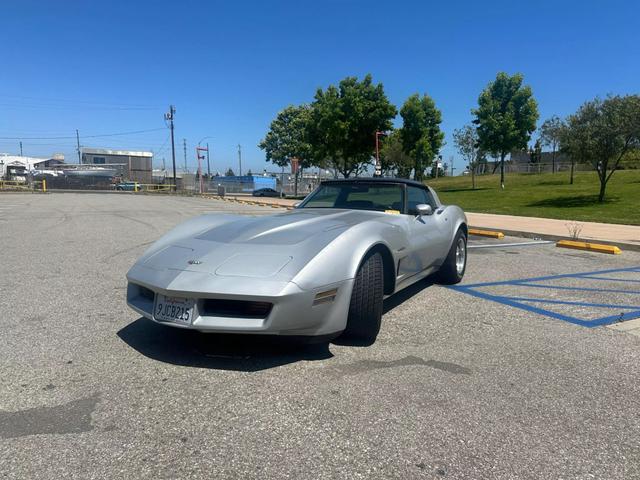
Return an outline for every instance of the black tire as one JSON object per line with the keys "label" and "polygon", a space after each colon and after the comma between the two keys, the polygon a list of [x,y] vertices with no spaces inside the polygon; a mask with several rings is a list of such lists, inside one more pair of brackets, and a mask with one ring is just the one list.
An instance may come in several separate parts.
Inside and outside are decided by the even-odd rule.
{"label": "black tire", "polygon": [[357,272],[352,292],[346,328],[342,336],[367,345],[373,344],[380,330],[383,307],[384,286],[383,271],[383,261],[380,252],[372,252],[365,257]]}
{"label": "black tire", "polygon": [[[459,229],[455,237],[452,246],[443,264],[440,268],[436,275],[436,282],[447,285],[451,285],[459,283],[463,278],[466,270],[467,248],[467,237],[464,231]],[[462,269],[459,269],[457,265],[457,250],[460,241],[463,241],[464,261]]]}

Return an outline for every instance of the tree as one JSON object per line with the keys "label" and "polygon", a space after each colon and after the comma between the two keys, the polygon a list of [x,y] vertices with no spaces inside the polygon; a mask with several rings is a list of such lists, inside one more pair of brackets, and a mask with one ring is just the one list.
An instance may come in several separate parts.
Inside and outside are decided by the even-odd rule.
{"label": "tree", "polygon": [[472,180],[472,188],[475,189],[476,185],[475,177],[478,166],[484,158],[484,154],[479,147],[479,141],[476,127],[472,124],[463,126],[463,128],[454,130],[453,135],[454,143],[458,151],[468,165]]}
{"label": "tree", "polygon": [[403,148],[401,136],[399,130],[393,130],[383,141],[380,154],[382,169],[385,174],[395,171],[398,177],[405,178],[409,178],[414,165],[414,161],[410,156],[406,154]]}
{"label": "tree", "polygon": [[540,138],[545,146],[552,148],[552,173],[555,173],[556,169],[555,163],[556,159],[556,154],[558,150],[560,143],[561,132],[565,125],[562,119],[555,115],[543,122],[540,128]]}
{"label": "tree", "polygon": [[253,174],[250,168],[246,174],[248,176],[253,176]]}
{"label": "tree", "polygon": [[603,100],[598,98],[584,103],[575,114],[569,116],[566,127],[562,130],[560,143],[561,149],[569,154],[575,160],[590,163],[597,172],[600,183],[598,201],[602,203],[605,199],[606,186],[623,159],[640,146],[640,95],[627,95],[625,96],[611,96]]}
{"label": "tree", "polygon": [[329,162],[346,178],[366,164],[370,163],[375,147],[375,132],[390,130],[397,111],[387,98],[382,84],[373,84],[371,75],[367,75],[361,82],[355,77],[348,77],[342,80],[337,87],[330,85],[326,90],[318,89],[311,107],[310,121],[308,125],[308,137],[314,161],[318,165]]}
{"label": "tree", "polygon": [[483,151],[489,152],[500,159],[501,188],[504,188],[504,160],[507,154],[513,150],[526,148],[536,124],[538,117],[537,103],[533,97],[531,88],[523,85],[523,77],[520,73],[511,76],[501,71],[494,80],[481,93],[478,100],[478,108],[471,111],[477,117],[474,121],[478,130],[479,144]]}
{"label": "tree", "polygon": [[534,146],[530,148],[529,152],[530,158],[530,163],[536,163],[536,164],[541,162],[542,154],[542,149],[541,140],[539,137],[535,142]]}
{"label": "tree", "polygon": [[265,151],[266,160],[275,164],[281,167],[287,167],[292,158],[297,158],[300,163],[309,163],[311,158],[311,147],[308,142],[306,130],[309,119],[310,109],[308,105],[304,104],[299,106],[290,105],[278,113],[275,119],[271,122],[269,130],[264,138],[258,145],[259,148]]}
{"label": "tree", "polygon": [[303,104],[299,106],[290,105],[278,113],[275,119],[271,122],[269,130],[264,139],[258,144],[259,148],[265,151],[267,160],[281,167],[286,167],[290,164],[292,159],[296,159],[298,167],[295,171],[295,190],[293,194],[297,195],[298,177],[298,170],[312,165],[312,150],[307,138],[307,130],[310,118],[310,105]]}
{"label": "tree", "polygon": [[444,142],[444,134],[440,129],[440,124],[442,120],[441,112],[436,108],[435,103],[428,95],[421,96],[416,93],[407,99],[400,110],[400,114],[403,119],[403,125],[401,131],[402,142],[405,153],[414,159],[414,178],[419,181],[423,179],[425,169],[430,166]]}
{"label": "tree", "polygon": [[437,169],[436,166],[438,164],[433,164],[431,170],[429,174],[430,177],[436,179],[440,177],[444,177],[446,174],[446,164],[442,166],[437,166]]}
{"label": "tree", "polygon": [[230,168],[229,167],[225,174],[225,176],[235,176],[235,175],[234,171]]}

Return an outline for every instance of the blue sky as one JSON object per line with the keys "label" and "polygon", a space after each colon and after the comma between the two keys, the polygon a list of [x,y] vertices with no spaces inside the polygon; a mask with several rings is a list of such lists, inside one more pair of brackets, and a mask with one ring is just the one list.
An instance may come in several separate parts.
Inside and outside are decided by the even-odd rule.
{"label": "blue sky", "polygon": [[[446,159],[455,154],[450,133],[469,121],[480,90],[500,71],[523,73],[539,104],[541,118],[572,113],[584,100],[610,93],[638,93],[640,63],[639,2],[606,1],[400,1],[392,2],[336,0],[315,1],[142,2],[40,1],[3,2],[0,20],[0,137],[22,137],[25,154],[37,156],[62,151],[71,162],[76,158],[74,139],[29,139],[35,137],[71,137],[79,129],[83,146],[155,150],[157,167],[164,156],[170,162],[168,135],[162,116],[171,102],[176,105],[177,163],[183,164],[182,139],[187,138],[189,166],[194,168],[194,146],[201,138],[210,136],[214,169],[222,171],[231,166],[237,171],[237,144],[242,144],[244,169],[265,169],[264,154],[256,147],[276,113],[286,105],[311,101],[316,89],[350,76],[373,75],[375,82],[382,82],[391,101],[400,106],[407,97],[416,92],[432,95],[442,112],[447,144],[442,153]],[[18,140],[0,138],[0,152],[18,153]],[[85,138],[89,136],[143,130],[155,131],[123,136]]]}

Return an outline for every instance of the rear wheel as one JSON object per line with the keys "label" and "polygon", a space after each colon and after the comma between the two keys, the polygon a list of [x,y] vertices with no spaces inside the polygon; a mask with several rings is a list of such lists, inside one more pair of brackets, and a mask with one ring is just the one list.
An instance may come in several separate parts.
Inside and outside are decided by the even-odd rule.
{"label": "rear wheel", "polygon": [[438,282],[444,284],[448,284],[450,285],[459,283],[462,279],[466,270],[467,250],[467,237],[463,230],[458,230],[456,236],[449,252],[444,262],[436,276]]}
{"label": "rear wheel", "polygon": [[380,329],[383,306],[384,285],[383,274],[383,262],[381,254],[376,251],[367,255],[359,268],[355,278],[350,304],[346,328],[344,332],[345,337],[367,344],[372,344],[375,340]]}

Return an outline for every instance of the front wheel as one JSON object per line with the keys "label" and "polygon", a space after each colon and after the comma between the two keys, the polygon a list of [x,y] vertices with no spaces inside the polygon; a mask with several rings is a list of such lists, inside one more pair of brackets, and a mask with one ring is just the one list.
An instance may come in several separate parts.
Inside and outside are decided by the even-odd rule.
{"label": "front wheel", "polygon": [[383,306],[384,286],[382,257],[380,253],[374,252],[366,256],[357,272],[353,286],[346,328],[343,335],[347,338],[369,345],[374,343],[380,329]]}
{"label": "front wheel", "polygon": [[463,278],[466,269],[467,253],[467,237],[463,230],[458,230],[450,250],[442,266],[436,275],[437,282],[450,285],[459,283]]}

